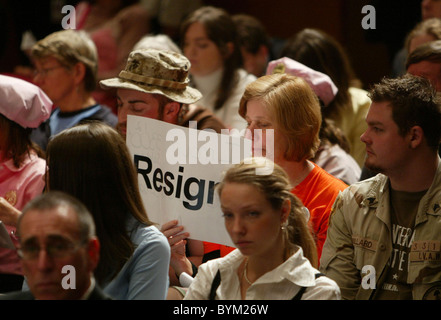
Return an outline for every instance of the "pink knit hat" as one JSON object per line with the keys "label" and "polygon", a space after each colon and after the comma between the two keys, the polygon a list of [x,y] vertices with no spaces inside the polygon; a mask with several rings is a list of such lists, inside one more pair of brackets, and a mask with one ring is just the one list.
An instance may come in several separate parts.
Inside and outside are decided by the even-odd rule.
{"label": "pink knit hat", "polygon": [[0,114],[26,128],[36,128],[43,122],[50,117],[53,103],[45,93],[37,86],[26,81],[13,77],[2,75],[0,75]]}
{"label": "pink knit hat", "polygon": [[338,91],[337,87],[335,85],[330,78],[330,77],[323,73],[314,70],[294,60],[287,57],[283,57],[283,58],[269,62],[266,74],[280,73],[284,73],[300,77],[307,81],[315,93],[323,102],[325,106],[329,105],[329,104],[335,97]]}

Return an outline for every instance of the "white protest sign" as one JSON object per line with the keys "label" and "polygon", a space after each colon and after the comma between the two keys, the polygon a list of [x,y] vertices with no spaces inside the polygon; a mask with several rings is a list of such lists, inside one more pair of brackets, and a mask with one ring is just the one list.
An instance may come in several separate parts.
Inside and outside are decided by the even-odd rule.
{"label": "white protest sign", "polygon": [[218,196],[214,188],[217,183],[221,181],[223,172],[232,165],[251,155],[251,141],[238,135],[218,134],[213,131],[198,130],[170,124],[162,121],[136,116],[128,116],[128,120],[126,141],[138,172],[138,178],[141,195],[150,220],[160,224],[175,219],[190,233],[190,238],[210,242],[234,246],[225,228]]}

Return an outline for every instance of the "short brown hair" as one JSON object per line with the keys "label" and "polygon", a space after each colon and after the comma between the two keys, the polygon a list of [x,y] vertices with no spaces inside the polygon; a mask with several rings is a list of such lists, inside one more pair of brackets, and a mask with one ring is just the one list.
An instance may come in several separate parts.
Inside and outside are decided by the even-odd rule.
{"label": "short brown hair", "polygon": [[262,45],[270,49],[270,39],[263,24],[256,18],[250,15],[244,14],[238,14],[231,17],[236,25],[238,31],[239,41],[240,45],[245,48],[248,53],[256,54]]}
{"label": "short brown hair", "polygon": [[427,79],[420,77],[407,74],[397,78],[383,78],[381,82],[373,86],[368,93],[373,102],[388,102],[392,110],[392,118],[397,125],[402,136],[408,133],[413,126],[420,126],[423,130],[428,145],[437,153],[441,137],[441,101],[434,88]]}
{"label": "short brown hair", "polygon": [[423,61],[427,61],[435,63],[441,63],[441,40],[436,40],[423,44],[419,46],[413,51],[408,55],[406,62],[406,69],[408,69],[410,65],[418,63]]}

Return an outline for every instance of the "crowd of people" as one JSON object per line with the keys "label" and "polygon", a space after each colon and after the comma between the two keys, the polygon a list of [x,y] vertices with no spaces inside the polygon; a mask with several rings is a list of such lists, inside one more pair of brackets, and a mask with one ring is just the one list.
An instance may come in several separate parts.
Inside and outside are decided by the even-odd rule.
{"label": "crowd of people", "polygon": [[[138,1],[81,1],[77,6],[78,30],[58,30],[37,41],[29,51],[33,73],[0,76],[0,300],[66,299],[113,300],[405,300],[438,299],[441,288],[441,168],[440,164],[441,114],[441,16],[428,16],[429,0],[420,3],[425,17],[407,36],[401,74],[387,76],[370,88],[363,88],[342,45],[324,30],[305,28],[288,38],[278,54],[271,46],[271,38],[260,20],[247,14],[232,15],[222,8],[202,5],[201,1],[188,1],[186,14],[177,15],[172,24],[162,11],[172,6],[169,1]],[[179,218],[163,222],[153,221],[150,205],[143,199],[138,172],[127,139],[131,130],[129,116],[148,118],[171,125],[217,133],[238,132],[250,143],[250,156],[220,172],[214,189],[224,223],[230,244],[194,238]],[[164,22],[169,34],[153,34],[155,22]],[[75,268],[74,289],[69,277],[67,266]],[[155,174],[153,184],[164,178]]]}

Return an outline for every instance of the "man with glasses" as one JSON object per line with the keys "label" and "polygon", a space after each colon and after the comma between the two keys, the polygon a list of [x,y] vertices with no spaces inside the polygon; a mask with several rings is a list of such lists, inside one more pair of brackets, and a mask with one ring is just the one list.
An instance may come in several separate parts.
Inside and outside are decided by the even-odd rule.
{"label": "man with glasses", "polygon": [[[117,124],[117,117],[112,111],[107,100],[97,92],[98,54],[94,43],[86,32],[69,29],[55,32],[38,41],[33,47],[30,54],[35,67],[33,82],[45,92],[54,104],[50,118],[32,131],[31,140],[38,144],[45,151],[49,139],[63,130],[70,128],[79,123],[91,120],[101,121],[113,127]],[[104,65],[99,67],[105,69]]]}
{"label": "man with glasses", "polygon": [[100,245],[95,233],[95,227],[93,219],[90,213],[83,204],[76,199],[66,194],[59,192],[48,192],[30,201],[23,210],[18,222],[17,229],[19,240],[18,253],[20,257],[24,274],[30,291],[15,292],[0,296],[0,299],[13,300],[28,300],[32,299],[43,300],[76,300],[83,299],[94,300],[111,299],[104,295],[95,283],[93,272],[98,263]]}

